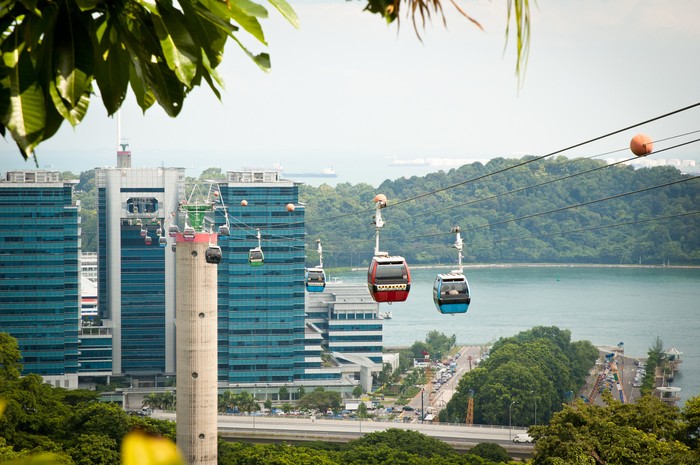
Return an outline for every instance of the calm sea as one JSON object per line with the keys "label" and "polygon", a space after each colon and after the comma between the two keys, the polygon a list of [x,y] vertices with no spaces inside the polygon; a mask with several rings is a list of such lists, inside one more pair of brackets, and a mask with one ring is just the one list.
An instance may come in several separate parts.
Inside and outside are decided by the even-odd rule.
{"label": "calm sea", "polygon": [[[407,302],[381,305],[380,312],[391,312],[393,319],[384,321],[384,346],[407,346],[418,340],[424,340],[429,331],[437,330],[449,336],[455,334],[458,344],[481,345],[538,326],[554,326],[571,331],[572,340],[587,340],[597,346],[614,346],[623,341],[626,355],[643,358],[659,336],[666,348],[675,347],[683,353],[681,369],[672,384],[681,388],[682,399],[700,395],[700,269],[645,267],[494,266],[465,268],[472,295],[472,302],[466,314],[453,316],[439,314],[432,301],[432,286],[437,272],[448,272],[450,268],[412,269],[412,288]],[[364,270],[333,275],[344,282],[363,282],[367,277]]]}

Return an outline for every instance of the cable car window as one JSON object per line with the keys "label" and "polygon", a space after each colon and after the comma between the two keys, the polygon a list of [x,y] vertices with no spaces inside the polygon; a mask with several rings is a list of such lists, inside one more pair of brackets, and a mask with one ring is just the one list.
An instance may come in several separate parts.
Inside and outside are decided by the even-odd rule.
{"label": "cable car window", "polygon": [[375,275],[377,280],[403,279],[403,280],[407,279],[407,275],[405,267],[403,264],[378,264],[376,269],[376,273]]}
{"label": "cable car window", "polygon": [[158,211],[158,200],[155,198],[151,198],[134,197],[128,199],[126,203],[127,211],[130,213],[154,213]]}

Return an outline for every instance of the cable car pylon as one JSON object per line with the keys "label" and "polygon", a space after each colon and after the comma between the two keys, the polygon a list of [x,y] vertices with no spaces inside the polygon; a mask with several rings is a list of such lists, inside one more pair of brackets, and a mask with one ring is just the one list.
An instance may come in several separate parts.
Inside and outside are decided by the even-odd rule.
{"label": "cable car pylon", "polygon": [[456,238],[453,247],[457,249],[458,259],[458,269],[453,270],[448,273],[437,275],[433,288],[433,299],[436,307],[439,312],[445,314],[451,314],[466,313],[471,301],[470,291],[468,282],[463,272],[462,259],[463,242],[461,236],[459,225],[451,228],[451,232],[456,234]]}
{"label": "cable car pylon", "polygon": [[379,194],[374,197],[375,207],[374,223],[375,227],[375,245],[374,256],[368,268],[368,288],[373,299],[377,302],[385,302],[389,303],[403,301],[407,299],[410,289],[410,272],[405,259],[401,256],[391,256],[386,252],[380,252],[379,247],[380,230],[384,223],[380,210],[388,205],[386,195]]}

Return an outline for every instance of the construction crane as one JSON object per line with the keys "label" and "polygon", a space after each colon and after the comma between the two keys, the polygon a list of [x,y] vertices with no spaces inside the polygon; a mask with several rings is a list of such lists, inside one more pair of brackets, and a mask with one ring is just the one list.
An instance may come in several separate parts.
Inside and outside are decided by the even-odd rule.
{"label": "construction crane", "polygon": [[472,426],[474,421],[474,399],[473,401],[474,391],[471,389],[469,390],[467,406],[466,423],[467,426]]}

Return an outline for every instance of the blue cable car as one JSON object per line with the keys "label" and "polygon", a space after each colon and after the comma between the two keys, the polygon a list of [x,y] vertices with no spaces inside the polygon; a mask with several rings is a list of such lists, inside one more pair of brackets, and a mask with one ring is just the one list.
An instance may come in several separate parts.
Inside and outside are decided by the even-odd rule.
{"label": "blue cable car", "polygon": [[306,291],[310,292],[323,292],[326,284],[326,276],[324,270],[321,268],[315,267],[317,268],[312,268],[306,269],[305,278]]}
{"label": "blue cable car", "polygon": [[452,272],[445,274],[438,274],[433,287],[433,299],[437,309],[440,313],[447,314],[451,314],[466,313],[469,307],[471,301],[469,285],[465,276],[461,273]]}

